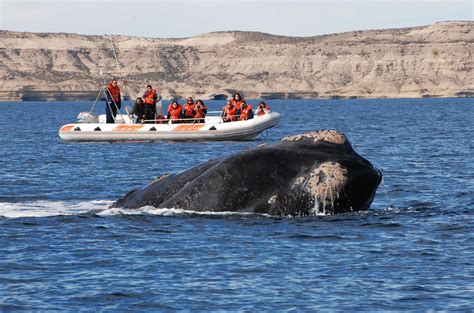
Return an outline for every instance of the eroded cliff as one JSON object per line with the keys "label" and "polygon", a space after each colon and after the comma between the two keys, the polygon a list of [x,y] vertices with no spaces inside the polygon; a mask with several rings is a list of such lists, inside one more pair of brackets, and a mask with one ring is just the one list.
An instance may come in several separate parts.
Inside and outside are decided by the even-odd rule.
{"label": "eroded cliff", "polygon": [[[250,32],[220,32],[182,39],[157,39],[123,36],[92,36],[57,33],[29,33],[0,31],[0,100],[55,99],[92,99],[97,95],[101,80],[125,76],[133,97],[149,83],[158,88],[165,97],[185,97],[189,95],[206,98],[215,95],[227,95],[238,89],[248,97],[277,98],[352,97],[443,97],[472,96],[474,92],[474,76],[472,72],[474,45],[474,22],[464,21],[437,23],[433,25],[409,28],[350,32],[346,33],[312,37],[289,37]],[[116,64],[112,43],[114,42],[120,65]]]}

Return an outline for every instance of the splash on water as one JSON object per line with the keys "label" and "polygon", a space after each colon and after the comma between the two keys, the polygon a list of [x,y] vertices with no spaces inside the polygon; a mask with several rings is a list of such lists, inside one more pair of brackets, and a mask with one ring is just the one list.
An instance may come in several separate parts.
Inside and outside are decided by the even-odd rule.
{"label": "splash on water", "polygon": [[42,200],[38,201],[19,203],[10,203],[6,202],[0,203],[0,217],[12,218],[31,217],[42,217],[66,215],[75,215],[82,214],[93,211],[99,211],[103,210],[111,205],[114,201],[106,200],[82,201],[81,202],[73,201],[46,201]]}

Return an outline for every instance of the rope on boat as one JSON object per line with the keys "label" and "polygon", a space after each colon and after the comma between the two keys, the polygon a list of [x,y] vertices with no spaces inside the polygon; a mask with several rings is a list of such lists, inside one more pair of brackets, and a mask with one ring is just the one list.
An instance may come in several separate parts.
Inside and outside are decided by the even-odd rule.
{"label": "rope on boat", "polygon": [[89,110],[89,114],[91,114],[95,106],[99,99],[101,94],[102,94],[102,90],[103,89],[99,90],[99,92],[94,102],[90,111]]}

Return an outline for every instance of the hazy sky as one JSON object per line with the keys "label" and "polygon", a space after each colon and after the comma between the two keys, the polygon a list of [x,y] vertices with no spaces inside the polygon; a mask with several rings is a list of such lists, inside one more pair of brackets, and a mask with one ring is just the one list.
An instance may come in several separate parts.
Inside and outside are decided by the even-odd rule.
{"label": "hazy sky", "polygon": [[334,0],[316,1],[224,0],[207,1],[197,0],[175,1],[159,1],[143,0],[139,1],[103,0],[88,1],[66,0],[60,1],[28,0],[0,0],[0,29],[7,30],[42,32],[68,32],[86,34],[120,34],[153,37],[186,37],[214,31],[239,30],[254,31],[293,36],[308,36],[356,30],[404,27],[431,24],[438,21],[455,20],[473,20],[474,12],[473,0],[401,0],[397,1],[385,0]]}

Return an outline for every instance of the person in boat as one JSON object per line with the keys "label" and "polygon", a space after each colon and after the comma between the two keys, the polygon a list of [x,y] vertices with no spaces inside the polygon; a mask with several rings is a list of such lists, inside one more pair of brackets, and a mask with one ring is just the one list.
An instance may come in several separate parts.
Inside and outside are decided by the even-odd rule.
{"label": "person in boat", "polygon": [[238,108],[235,104],[234,106],[232,99],[227,102],[227,104],[223,109],[222,115],[224,123],[225,122],[229,122],[236,121],[237,119],[237,114]]}
{"label": "person in boat", "polygon": [[264,115],[270,111],[270,108],[265,102],[261,101],[258,106],[257,111],[257,115],[259,116]]}
{"label": "person in boat", "polygon": [[240,107],[243,101],[244,101],[239,93],[235,93],[232,99],[231,99],[233,106],[234,106],[238,109],[240,109]]}
{"label": "person in boat", "polygon": [[178,101],[175,100],[169,105],[168,110],[167,119],[171,121],[171,123],[181,123],[182,116],[182,108]]}
{"label": "person in boat", "polygon": [[200,99],[196,101],[196,104],[194,108],[194,119],[195,117],[194,123],[205,123],[205,117],[207,113],[207,107],[202,100],[200,100]]}
{"label": "person in boat", "polygon": [[143,122],[145,119],[145,108],[143,100],[140,96],[136,100],[132,110],[134,115],[138,117],[137,118],[136,122],[139,123],[143,123]]}
{"label": "person in boat", "polygon": [[253,119],[254,115],[253,111],[252,110],[252,106],[247,104],[245,101],[243,101],[240,108],[239,113],[239,120],[244,120]]}
{"label": "person in boat", "polygon": [[188,123],[193,123],[193,119],[195,118],[195,110],[196,105],[194,102],[192,97],[188,97],[187,100],[186,104],[184,106],[184,113],[183,111],[185,121],[183,122]]}
{"label": "person in boat", "polygon": [[259,106],[263,106],[263,107],[268,113],[270,110],[270,106],[263,101],[260,101]]}
{"label": "person in boat", "polygon": [[118,111],[121,107],[121,100],[120,87],[119,87],[116,79],[113,79],[108,85],[105,89],[106,103],[106,123],[115,123],[115,119]]}
{"label": "person in boat", "polygon": [[145,119],[145,123],[154,123],[155,121],[156,109],[156,104],[158,100],[158,95],[155,88],[154,90],[151,85],[147,85],[146,90],[142,97],[143,99],[144,105]]}

